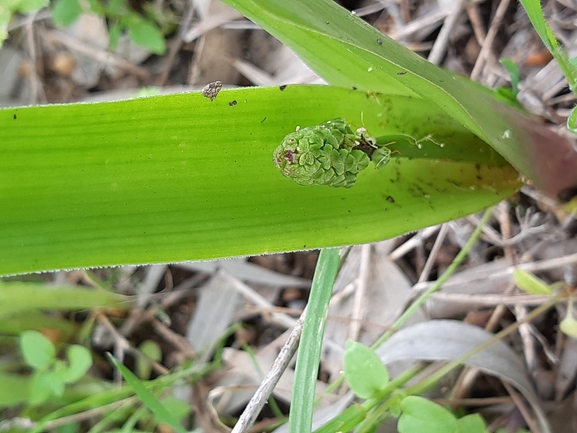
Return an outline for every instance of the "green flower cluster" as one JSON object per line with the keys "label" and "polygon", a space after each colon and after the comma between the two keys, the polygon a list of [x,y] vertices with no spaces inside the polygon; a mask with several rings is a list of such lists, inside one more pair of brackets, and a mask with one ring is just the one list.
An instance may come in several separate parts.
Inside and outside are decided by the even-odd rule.
{"label": "green flower cluster", "polygon": [[311,127],[299,128],[294,132],[287,135],[282,142],[275,150],[273,156],[273,161],[275,165],[284,176],[291,178],[300,185],[324,185],[349,188],[353,186],[356,180],[358,173],[369,165],[370,159],[366,152],[360,149],[364,146],[369,146],[373,139],[366,136],[364,132],[354,132],[344,119],[336,119]]}

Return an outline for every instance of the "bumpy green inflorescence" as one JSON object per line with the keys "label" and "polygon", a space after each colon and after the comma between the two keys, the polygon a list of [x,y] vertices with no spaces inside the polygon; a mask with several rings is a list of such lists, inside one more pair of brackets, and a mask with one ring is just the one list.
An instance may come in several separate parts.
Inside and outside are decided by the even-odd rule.
{"label": "bumpy green inflorescence", "polygon": [[344,119],[335,119],[316,126],[303,128],[287,135],[282,142],[275,150],[273,156],[273,161],[275,165],[284,176],[291,178],[300,185],[324,185],[349,188],[353,186],[359,172],[367,167],[370,161],[369,156],[359,148],[373,140],[362,133],[353,131]]}

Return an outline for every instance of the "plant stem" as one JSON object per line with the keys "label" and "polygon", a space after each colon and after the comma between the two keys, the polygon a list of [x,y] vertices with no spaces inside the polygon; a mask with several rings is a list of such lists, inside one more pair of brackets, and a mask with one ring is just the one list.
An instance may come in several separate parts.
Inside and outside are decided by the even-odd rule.
{"label": "plant stem", "polygon": [[302,332],[301,343],[298,350],[293,391],[289,419],[289,433],[310,433],[312,426],[312,420],[314,405],[314,397],[320,357],[328,307],[339,265],[339,248],[328,248],[321,250],[313,280]]}

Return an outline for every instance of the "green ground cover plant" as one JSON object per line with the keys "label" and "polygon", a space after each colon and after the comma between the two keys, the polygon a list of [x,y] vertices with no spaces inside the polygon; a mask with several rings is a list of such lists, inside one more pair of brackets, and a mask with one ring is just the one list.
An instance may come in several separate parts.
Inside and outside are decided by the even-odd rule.
{"label": "green ground cover plant", "polygon": [[115,50],[118,45],[120,36],[125,30],[135,43],[144,47],[156,54],[162,54],[166,52],[166,45],[163,32],[155,20],[155,15],[159,16],[166,32],[170,31],[173,26],[170,22],[171,17],[166,17],[161,13],[156,14],[149,4],[144,3],[145,14],[136,12],[127,1],[123,0],[106,1],[92,0],[85,2],[77,0],[57,0],[50,4],[50,0],[4,0],[0,5],[0,47],[8,36],[8,27],[14,15],[19,13],[24,14],[36,13],[47,6],[51,6],[53,22],[59,26],[66,27],[75,23],[82,13],[92,12],[108,19],[109,23],[110,49]]}
{"label": "green ground cover plant", "polygon": [[155,21],[155,14],[163,19],[162,13],[156,14],[149,4],[144,2],[145,14],[138,13],[131,6],[128,1],[122,0],[107,1],[95,0],[90,0],[87,7],[85,3],[78,0],[57,0],[54,4],[52,10],[52,18],[57,25],[64,27],[71,25],[88,9],[92,12],[109,19],[110,49],[115,50],[122,32],[127,31],[129,36],[135,43],[144,47],[156,54],[164,54],[166,50],[166,45],[163,33]]}

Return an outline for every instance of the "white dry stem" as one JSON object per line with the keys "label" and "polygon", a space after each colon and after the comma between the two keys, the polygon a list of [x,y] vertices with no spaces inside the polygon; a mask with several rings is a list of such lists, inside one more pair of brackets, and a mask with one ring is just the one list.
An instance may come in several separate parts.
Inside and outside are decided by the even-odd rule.
{"label": "white dry stem", "polygon": [[262,381],[255,393],[247,405],[231,433],[244,433],[248,432],[254,423],[258,415],[268,400],[274,389],[295,353],[301,337],[306,309],[297,321],[288,338],[266,376]]}

